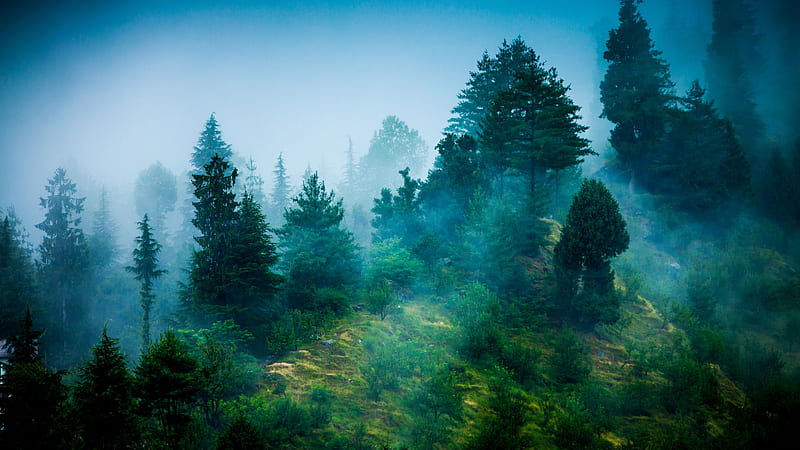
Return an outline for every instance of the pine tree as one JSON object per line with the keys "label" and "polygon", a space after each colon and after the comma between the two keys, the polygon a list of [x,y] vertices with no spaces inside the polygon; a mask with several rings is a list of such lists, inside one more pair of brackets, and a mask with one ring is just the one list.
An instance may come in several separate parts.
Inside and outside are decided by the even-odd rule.
{"label": "pine tree", "polygon": [[29,308],[24,319],[20,321],[20,334],[11,339],[9,345],[11,353],[10,363],[0,385],[0,440],[4,448],[34,449],[57,448],[67,448],[66,440],[69,433],[63,426],[62,413],[62,406],[66,397],[66,390],[61,381],[63,373],[53,371],[45,367],[39,348],[39,341],[43,331],[34,330]]}
{"label": "pine tree", "polygon": [[719,117],[713,103],[704,99],[705,92],[698,81],[694,81],[686,96],[680,99],[681,108],[673,112],[672,126],[665,136],[660,151],[654,156],[652,170],[653,176],[652,190],[662,195],[668,204],[697,215],[707,215],[727,202],[748,192],[750,185],[750,168],[730,122]]}
{"label": "pine tree", "polygon": [[459,104],[450,111],[455,116],[448,120],[449,124],[445,131],[456,134],[468,134],[476,138],[483,128],[483,121],[486,115],[490,113],[492,103],[500,92],[512,89],[517,82],[518,73],[528,66],[536,62],[536,57],[521,38],[517,37],[510,43],[504,40],[493,58],[485,51],[481,60],[477,62],[477,70],[470,73],[470,79],[467,83],[467,87],[458,94]]}
{"label": "pine tree", "polygon": [[[272,203],[273,217],[280,219],[282,219],[285,210],[289,205],[291,198],[291,189],[287,173],[284,162],[283,154],[280,153],[273,172],[274,176],[274,185],[272,195]],[[273,221],[274,223],[278,221]]]}
{"label": "pine tree", "polygon": [[600,85],[603,110],[601,116],[614,124],[609,141],[617,154],[618,161],[631,175],[631,186],[638,182],[646,188],[648,184],[647,173],[652,155],[664,134],[671,104],[673,84],[670,79],[668,64],[660,57],[661,52],[654,50],[647,23],[639,13],[636,0],[621,0],[618,27],[610,31],[604,58],[610,64]]}
{"label": "pine tree", "polygon": [[207,121],[191,157],[191,163],[193,167],[192,175],[201,175],[205,167],[212,159],[216,155],[225,160],[229,160],[232,155],[231,146],[224,141],[217,121],[213,112]]}
{"label": "pine tree", "polygon": [[562,231],[561,238],[555,248],[554,254],[556,275],[559,289],[557,293],[563,313],[591,323],[598,322],[613,322],[617,320],[619,299],[615,295],[613,285],[613,273],[610,268],[609,260],[627,250],[630,239],[625,223],[616,201],[603,183],[597,180],[590,179],[583,182],[571,205]]}
{"label": "pine tree", "polygon": [[754,9],[744,0],[713,0],[712,5],[712,36],[707,51],[707,58],[705,68],[710,97],[713,98],[722,116],[731,121],[748,154],[751,163],[757,161],[755,150],[764,132],[764,124],[756,109],[754,88],[755,68],[763,66],[764,59],[757,48],[761,40],[756,32]]}
{"label": "pine tree", "polygon": [[126,270],[135,274],[135,278],[140,282],[140,303],[143,309],[142,324],[142,331],[143,347],[148,347],[150,343],[150,316],[155,297],[153,291],[155,281],[167,272],[158,268],[158,256],[162,247],[153,236],[153,231],[149,224],[149,218],[146,213],[141,221],[137,222],[140,235],[135,239],[136,247],[133,251],[134,266],[126,266]]}
{"label": "pine tree", "polygon": [[134,397],[133,378],[128,369],[126,359],[120,347],[119,340],[108,336],[105,325],[100,340],[92,349],[92,357],[80,370],[80,380],[75,389],[74,397],[76,404],[81,437],[86,448],[101,449],[118,449],[129,448],[138,436],[137,429],[137,421],[134,411]]}
{"label": "pine tree", "polygon": [[229,256],[237,219],[236,209],[238,205],[235,199],[234,186],[239,172],[234,168],[231,172],[229,162],[216,154],[205,167],[203,174],[193,175],[193,183],[196,200],[193,204],[195,208],[195,215],[192,222],[201,235],[194,238],[200,248],[193,253],[191,270],[189,277],[189,294],[184,300],[184,305],[190,314],[202,319],[218,320],[224,312],[219,309],[225,305],[224,294],[226,263]]}
{"label": "pine tree", "polygon": [[295,206],[286,210],[285,217],[286,223],[280,230],[280,246],[284,249],[282,263],[287,278],[286,289],[290,307],[301,309],[321,310],[342,308],[341,299],[336,296],[320,297],[330,294],[332,290],[341,292],[350,288],[359,277],[359,267],[356,246],[351,233],[340,226],[344,213],[341,200],[337,200],[333,192],[327,193],[324,182],[319,180],[318,174],[314,173],[303,184],[302,191],[293,200]]}
{"label": "pine tree", "polygon": [[231,248],[225,258],[224,292],[225,304],[233,309],[232,314],[236,323],[253,330],[266,319],[265,313],[276,313],[277,307],[273,300],[283,278],[271,271],[278,259],[275,245],[270,236],[271,230],[268,225],[259,205],[248,192],[243,197],[237,212],[238,217],[232,240]]}
{"label": "pine tree", "polygon": [[51,329],[56,339],[61,341],[63,348],[62,356],[68,361],[76,350],[75,346],[80,343],[80,334],[68,330],[72,323],[82,323],[86,317],[85,302],[83,297],[89,262],[87,243],[80,225],[84,199],[76,197],[76,185],[67,177],[64,169],[58,168],[46,188],[48,196],[40,199],[41,206],[46,209],[44,221],[35,226],[45,233],[39,249],[40,257],[40,272],[42,283],[42,291],[45,296],[45,307],[56,319]]}
{"label": "pine tree", "polygon": [[11,208],[8,214],[0,222],[0,338],[12,336],[17,328],[18,318],[26,308],[35,305],[37,297],[37,290],[34,275],[34,268],[31,254],[24,241],[24,237],[17,227],[16,218]]}
{"label": "pine tree", "polygon": [[201,386],[197,359],[191,355],[188,345],[178,337],[174,331],[168,330],[144,352],[134,370],[135,378],[135,389],[141,401],[140,407],[146,416],[156,419],[163,433],[165,444],[172,448],[186,448],[185,444],[181,445],[186,434],[191,406],[195,403],[197,394]]}
{"label": "pine tree", "polygon": [[257,167],[251,156],[245,165],[245,169],[247,170],[243,186],[243,193],[247,193],[251,195],[254,201],[263,208],[266,206],[266,198],[263,189],[264,181],[262,177],[256,173]]}

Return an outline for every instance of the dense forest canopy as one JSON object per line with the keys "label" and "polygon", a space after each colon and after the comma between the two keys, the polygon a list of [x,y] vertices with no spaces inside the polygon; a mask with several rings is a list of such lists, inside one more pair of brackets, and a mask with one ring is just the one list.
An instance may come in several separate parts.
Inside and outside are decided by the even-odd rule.
{"label": "dense forest canopy", "polygon": [[[656,6],[640,0],[607,0],[565,10],[558,6],[415,5],[344,9],[329,5],[218,8],[201,4],[193,15],[177,6],[122,5],[46,13],[30,8],[10,10],[9,45],[0,54],[9,90],[0,90],[0,103],[20,111],[2,144],[0,207],[0,442],[15,448],[621,448],[779,448],[787,443],[800,413],[800,222],[800,116],[793,98],[798,64],[791,54],[800,17],[791,1],[708,0]],[[364,53],[330,52],[329,31],[363,30]],[[155,44],[125,47],[162,18],[178,20]],[[463,19],[434,20],[445,12],[485,12],[471,23],[472,38],[458,31]],[[284,42],[276,31],[310,33],[281,51],[263,43]],[[188,43],[201,23],[210,47],[198,55]],[[85,73],[111,49],[114,57],[95,76]],[[41,86],[51,76],[68,101]],[[146,114],[113,114],[149,102]],[[124,70],[157,62],[149,75]],[[381,68],[390,62],[395,74],[384,85]],[[323,42],[322,53],[290,54]],[[565,50],[585,37],[592,43],[581,51]],[[204,72],[183,78],[185,61]],[[441,40],[430,40],[425,24],[435,24]],[[393,42],[390,23],[402,28],[401,39]],[[33,114],[48,102],[57,113]],[[56,81],[56,69],[76,78]],[[32,39],[25,23],[43,34]],[[359,47],[340,39],[341,50]],[[77,25],[64,22],[86,12]]]}

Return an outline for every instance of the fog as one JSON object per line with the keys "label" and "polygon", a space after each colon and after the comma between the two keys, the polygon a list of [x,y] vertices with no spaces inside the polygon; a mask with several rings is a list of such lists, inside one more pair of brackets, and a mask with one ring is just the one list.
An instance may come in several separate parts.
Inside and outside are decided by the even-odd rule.
{"label": "fog", "polygon": [[[572,94],[590,128],[588,135],[598,150],[605,148],[608,125],[597,120],[601,109],[597,87],[602,74],[598,52],[617,16],[616,0],[570,2],[478,2],[375,2],[348,5],[335,2],[271,2],[268,6],[239,1],[222,7],[210,2],[126,2],[119,4],[57,2],[17,5],[3,13],[0,58],[0,135],[1,206],[13,205],[33,239],[39,241],[35,227],[43,213],[37,204],[48,178],[58,166],[65,166],[91,208],[98,187],[106,185],[114,210],[130,211],[132,185],[138,172],[158,160],[177,174],[185,174],[192,149],[208,116],[215,111],[225,139],[242,158],[253,157],[269,189],[272,168],[280,151],[295,181],[309,164],[333,184],[342,172],[349,135],[357,157],[366,153],[370,138],[386,115],[396,115],[419,132],[431,148],[436,144],[469,73],[484,50],[493,52],[503,40],[521,36],[572,86]],[[690,63],[700,61],[664,42],[676,27],[699,28],[708,5],[695,7],[695,2],[648,2],[642,7],[654,30],[655,41]],[[127,236],[133,235],[132,219],[120,223]],[[698,43],[695,50],[703,51],[705,43]]]}

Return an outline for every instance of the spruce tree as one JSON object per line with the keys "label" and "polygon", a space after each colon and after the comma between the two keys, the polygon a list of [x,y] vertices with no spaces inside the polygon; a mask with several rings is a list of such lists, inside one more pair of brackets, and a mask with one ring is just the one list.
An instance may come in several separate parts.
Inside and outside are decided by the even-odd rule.
{"label": "spruce tree", "polygon": [[61,381],[63,373],[53,371],[45,366],[39,348],[42,331],[34,330],[29,308],[20,324],[20,333],[9,341],[9,347],[11,354],[10,363],[0,385],[0,441],[4,448],[35,449],[58,448],[67,448],[68,430],[64,427],[63,412],[63,405],[66,398],[66,390]]}
{"label": "spruce tree", "polygon": [[196,146],[194,146],[194,151],[191,157],[191,163],[193,167],[192,175],[201,175],[205,167],[212,159],[216,155],[225,160],[229,160],[232,155],[231,146],[224,141],[217,121],[213,112],[207,121]]}
{"label": "spruce tree", "polygon": [[34,275],[34,267],[30,252],[21,233],[18,229],[13,210],[9,210],[9,214],[5,215],[0,222],[0,339],[12,336],[17,329],[18,319],[26,308],[34,305],[37,298],[37,290]]}
{"label": "spruce tree", "polygon": [[39,249],[40,257],[40,269],[44,306],[54,323],[50,328],[54,339],[61,341],[63,361],[58,363],[67,363],[77,350],[76,346],[81,343],[81,335],[70,328],[73,323],[83,323],[86,317],[84,293],[89,263],[87,242],[80,227],[84,198],[76,197],[76,185],[67,177],[64,169],[58,168],[46,188],[48,196],[40,199],[42,207],[46,209],[45,220],[35,226],[45,233]]}
{"label": "spruce tree", "polygon": [[610,31],[604,58],[610,64],[600,85],[601,100],[604,108],[601,116],[614,124],[609,141],[616,152],[618,163],[631,174],[631,186],[639,183],[648,188],[648,171],[653,152],[657,149],[666,128],[672,99],[673,84],[670,78],[668,64],[660,57],[661,53],[655,50],[647,23],[639,13],[636,0],[620,0],[619,26]]}
{"label": "spruce tree", "polygon": [[156,420],[166,445],[170,448],[186,448],[187,444],[183,442],[190,419],[189,415],[191,408],[195,403],[198,392],[201,386],[201,378],[198,372],[198,361],[190,352],[188,345],[178,337],[174,331],[168,330],[142,354],[138,363],[134,369],[135,379],[135,389],[141,401],[140,409],[145,416]]}
{"label": "spruce tree", "polygon": [[246,193],[252,196],[255,202],[262,208],[266,207],[266,198],[263,189],[264,181],[262,177],[256,173],[257,167],[252,157],[251,156],[244,166],[247,171],[244,181],[242,194]]}
{"label": "spruce tree", "polygon": [[359,265],[356,246],[352,234],[340,226],[344,213],[341,199],[337,200],[333,192],[328,193],[324,184],[315,172],[303,184],[302,191],[293,200],[295,206],[286,210],[285,217],[286,222],[280,231],[280,245],[283,250],[282,266],[287,277],[286,286],[287,296],[290,307],[309,310],[341,309],[344,305],[340,296],[328,294],[345,291],[354,285],[359,276]]}
{"label": "spruce tree", "polygon": [[274,184],[271,199],[273,223],[278,221],[274,219],[282,220],[285,209],[288,207],[291,200],[291,189],[282,153],[280,153],[273,172],[274,176]]}
{"label": "spruce tree", "polygon": [[105,325],[100,340],[92,349],[92,357],[80,370],[80,380],[75,389],[74,397],[76,404],[81,437],[86,448],[101,449],[117,449],[130,448],[137,438],[137,419],[134,413],[134,397],[133,378],[127,367],[126,359],[120,347],[119,340],[108,336]]}
{"label": "spruce tree", "polygon": [[149,224],[149,218],[146,213],[141,221],[137,222],[140,235],[135,239],[136,247],[133,251],[133,257],[134,265],[126,267],[126,270],[135,274],[135,278],[140,282],[140,302],[143,311],[141,332],[144,348],[148,347],[150,343],[150,331],[151,325],[150,316],[155,297],[153,292],[155,281],[167,272],[158,268],[158,256],[162,247],[153,236],[153,231]]}
{"label": "spruce tree", "polygon": [[722,116],[731,121],[748,154],[751,163],[758,162],[756,147],[764,133],[764,124],[756,109],[754,84],[759,68],[763,67],[764,59],[758,49],[760,40],[756,30],[754,9],[746,0],[713,0],[712,5],[713,20],[711,41],[708,46],[705,70],[709,88],[709,94],[714,100]]}
{"label": "spruce tree", "polygon": [[92,233],[89,238],[89,247],[91,255],[91,261],[93,265],[102,271],[107,269],[110,264],[114,263],[118,251],[116,242],[117,234],[117,226],[111,214],[107,191],[104,186],[101,191],[98,209],[94,214],[94,219],[92,227]]}
{"label": "spruce tree", "polygon": [[613,272],[610,267],[610,259],[625,251],[628,247],[630,239],[624,219],[620,212],[618,203],[602,182],[589,178],[583,182],[571,205],[562,231],[561,238],[555,248],[554,255],[558,289],[557,294],[562,313],[584,322],[614,322],[618,317],[619,300],[615,294],[613,284]]}

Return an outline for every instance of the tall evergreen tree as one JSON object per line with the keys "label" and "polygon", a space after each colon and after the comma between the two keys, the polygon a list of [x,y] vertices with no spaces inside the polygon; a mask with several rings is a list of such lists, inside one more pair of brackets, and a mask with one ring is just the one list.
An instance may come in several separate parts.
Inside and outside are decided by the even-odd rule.
{"label": "tall evergreen tree", "polygon": [[754,84],[758,69],[763,66],[764,59],[758,49],[760,40],[756,30],[754,9],[746,0],[713,0],[712,5],[712,37],[707,50],[706,73],[710,97],[714,99],[721,114],[732,122],[737,133],[747,152],[751,162],[757,161],[754,151],[764,132],[764,123],[756,110]]}
{"label": "tall evergreen tree", "polygon": [[10,337],[17,331],[17,323],[25,308],[33,306],[37,298],[37,290],[34,275],[34,267],[30,252],[17,226],[12,209],[0,222],[0,339]]}
{"label": "tall evergreen tree", "polygon": [[518,69],[511,88],[498,93],[489,107],[489,114],[484,117],[482,130],[480,134],[487,158],[486,162],[490,167],[499,163],[494,172],[500,174],[508,167],[528,176],[531,196],[535,199],[537,187],[546,171],[557,171],[579,164],[584,156],[595,153],[590,149],[588,140],[580,136],[588,127],[580,124],[579,106],[575,105],[567,94],[569,89],[559,77],[555,68],[546,69],[532,49],[528,49],[527,63]]}
{"label": "tall evergreen tree", "polygon": [[195,208],[195,215],[192,222],[201,235],[194,238],[200,248],[193,253],[191,270],[189,277],[189,293],[183,304],[196,316],[214,321],[222,312],[218,308],[225,304],[224,298],[225,274],[227,270],[225,264],[230,252],[237,216],[234,188],[238,172],[235,167],[231,172],[229,162],[216,154],[205,167],[205,173],[192,176],[196,200],[193,204]]}
{"label": "tall evergreen tree", "polygon": [[380,198],[374,199],[374,206],[371,211],[376,214],[371,223],[375,229],[372,241],[377,242],[392,238],[400,238],[408,247],[412,247],[418,237],[422,225],[421,218],[419,191],[422,182],[410,177],[408,167],[398,172],[403,177],[403,185],[397,189],[397,195],[392,195],[391,190],[387,188],[382,189]]}
{"label": "tall evergreen tree", "polygon": [[333,192],[328,193],[323,183],[315,172],[303,184],[302,191],[293,200],[295,206],[286,210],[285,217],[286,223],[280,230],[280,242],[283,252],[282,265],[287,278],[286,285],[287,296],[290,307],[311,310],[337,309],[343,307],[339,298],[321,296],[332,290],[342,291],[351,287],[359,278],[359,265],[356,246],[352,234],[340,226],[344,213],[341,199],[337,200]]}
{"label": "tall evergreen tree", "polygon": [[190,420],[189,413],[196,400],[197,394],[201,386],[201,378],[198,372],[198,361],[190,352],[188,345],[178,337],[174,331],[168,330],[142,354],[138,363],[134,369],[135,379],[135,389],[141,401],[140,407],[145,416],[156,420],[161,432],[160,436],[168,448],[188,448],[185,439],[188,424]]}
{"label": "tall evergreen tree", "polygon": [[704,91],[698,81],[694,81],[686,96],[680,99],[680,109],[674,111],[671,129],[666,133],[659,152],[654,156],[652,172],[654,176],[653,190],[663,196],[667,203],[694,214],[708,214],[728,201],[749,191],[750,181],[750,169],[730,122],[719,117],[712,102],[704,100]]}
{"label": "tall evergreen tree", "polygon": [[266,198],[263,189],[264,181],[262,177],[256,173],[257,167],[252,157],[251,156],[244,166],[247,171],[244,181],[243,186],[243,193],[247,193],[251,195],[254,201],[263,208],[266,206]]}
{"label": "tall evergreen tree", "polygon": [[625,251],[628,247],[630,239],[624,219],[621,214],[617,202],[602,182],[592,179],[583,182],[570,207],[561,235],[554,252],[556,274],[559,290],[557,294],[561,303],[562,312],[568,315],[590,323],[601,322],[615,322],[618,317],[619,300],[615,294],[613,284],[614,275],[610,267],[610,259]]}
{"label": "tall evergreen tree", "polygon": [[535,55],[519,36],[509,43],[504,40],[494,57],[490,57],[488,52],[484,52],[482,59],[477,62],[477,70],[470,73],[470,78],[467,83],[467,87],[458,94],[459,104],[450,111],[455,116],[448,120],[449,124],[445,131],[456,134],[468,134],[476,137],[482,128],[484,117],[489,114],[492,103],[500,92],[513,88],[517,81],[518,73],[534,62]]}
{"label": "tall evergreen tree", "polygon": [[620,0],[619,27],[610,31],[604,58],[610,64],[600,85],[603,110],[601,116],[614,124],[609,141],[617,154],[618,161],[631,175],[631,186],[638,182],[648,186],[647,172],[651,158],[665,131],[672,99],[673,84],[670,79],[668,64],[660,57],[661,53],[655,50],[647,23],[640,14],[636,4],[641,0]]}
{"label": "tall evergreen tree", "polygon": [[291,189],[289,179],[283,157],[283,153],[280,153],[273,172],[274,176],[274,183],[271,202],[274,219],[283,219],[284,210],[288,207],[291,200]]}
{"label": "tall evergreen tree", "polygon": [[232,155],[231,146],[224,141],[217,121],[213,112],[207,121],[191,157],[191,163],[193,168],[192,175],[201,175],[205,167],[212,159],[216,155],[225,160],[229,160]]}
{"label": "tall evergreen tree", "polygon": [[104,327],[99,341],[92,349],[92,357],[80,370],[80,380],[76,386],[74,396],[81,436],[85,447],[95,449],[117,449],[130,448],[137,438],[137,419],[134,413],[134,397],[133,378],[128,369],[126,359],[120,347],[119,340],[108,336],[106,327]]}
{"label": "tall evergreen tree", "polygon": [[46,209],[44,221],[35,226],[45,233],[39,249],[40,257],[40,274],[42,282],[42,291],[45,295],[45,307],[54,321],[51,331],[56,339],[61,341],[65,363],[74,355],[81,336],[70,325],[83,322],[86,317],[84,291],[89,262],[87,243],[80,225],[84,199],[76,197],[76,185],[67,177],[64,169],[58,168],[46,187],[47,197],[40,199],[41,206]]}
{"label": "tall evergreen tree", "polygon": [[158,256],[162,247],[153,236],[153,231],[149,224],[149,218],[146,213],[141,221],[137,222],[140,235],[135,239],[136,247],[133,251],[133,257],[134,265],[126,267],[126,270],[135,274],[135,278],[140,282],[140,302],[143,311],[142,322],[142,331],[143,347],[148,347],[150,343],[150,331],[151,325],[150,316],[155,297],[153,292],[155,281],[166,272],[158,268]]}
{"label": "tall evergreen tree", "polygon": [[107,267],[114,262],[118,252],[116,240],[117,238],[117,225],[111,214],[107,191],[104,186],[101,191],[100,202],[97,210],[94,214],[94,219],[92,227],[92,233],[89,238],[89,246],[92,262],[95,266],[102,269]]}
{"label": "tall evergreen tree", "polygon": [[11,353],[10,363],[0,385],[0,441],[4,448],[35,449],[58,448],[67,448],[67,430],[63,427],[62,406],[66,397],[66,390],[61,381],[63,373],[53,371],[45,366],[39,348],[42,331],[34,330],[29,308],[24,319],[20,321],[20,334],[11,339],[9,345]]}

